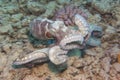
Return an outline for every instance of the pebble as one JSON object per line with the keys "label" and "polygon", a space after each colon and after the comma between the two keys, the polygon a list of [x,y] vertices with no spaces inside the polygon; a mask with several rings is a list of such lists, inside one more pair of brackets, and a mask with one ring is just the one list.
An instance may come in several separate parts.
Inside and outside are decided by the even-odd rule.
{"label": "pebble", "polygon": [[55,8],[56,10],[57,5],[55,1],[53,1],[49,2],[46,6],[46,10],[45,13],[44,13],[40,16],[44,17],[48,17],[47,18],[54,16]]}
{"label": "pebble", "polygon": [[33,14],[35,14],[39,15],[44,12],[45,12],[45,6],[44,5],[39,3],[40,2],[28,1],[27,6],[28,10]]}
{"label": "pebble", "polygon": [[24,79],[22,80],[43,80],[45,79],[40,79],[39,77],[32,75],[26,75]]}
{"label": "pebble", "polygon": [[[110,12],[111,8],[114,6],[113,3],[116,1],[112,2],[114,0],[105,0],[107,1],[101,0],[96,0],[92,1],[92,5],[91,3],[92,7],[93,7],[99,11],[99,12],[104,13]],[[111,3],[112,3],[113,4],[111,4]]]}
{"label": "pebble", "polygon": [[13,28],[17,28],[18,29],[22,28],[22,24],[20,20],[19,22],[17,22],[13,24],[12,23]]}
{"label": "pebble", "polygon": [[117,72],[120,72],[120,63],[114,63],[113,66]]}
{"label": "pebble", "polygon": [[70,66],[66,71],[67,73],[73,75],[74,76],[78,74],[79,74],[80,71],[74,67]]}
{"label": "pebble", "polygon": [[12,45],[13,44],[6,44],[2,46],[2,50],[6,53],[9,53],[11,49],[10,49]]}
{"label": "pebble", "polygon": [[57,0],[55,1],[59,4],[66,5],[64,4],[69,4],[70,2],[70,0]]}
{"label": "pebble", "polygon": [[120,52],[117,57],[118,57],[118,63],[120,63]]}
{"label": "pebble", "polygon": [[94,50],[88,49],[84,51],[87,53],[85,54],[91,55],[92,55],[92,56],[97,54]]}
{"label": "pebble", "polygon": [[8,13],[12,14],[18,12],[19,11],[19,7],[16,5],[12,5],[11,3],[11,5],[3,7],[4,13]]}
{"label": "pebble", "polygon": [[116,33],[116,29],[114,27],[110,26],[109,25],[105,31],[107,34],[115,34]]}
{"label": "pebble", "polygon": [[8,25],[2,26],[0,28],[0,33],[3,34],[11,32],[13,32],[13,28],[12,28],[11,24],[6,24]]}
{"label": "pebble", "polygon": [[70,57],[68,60],[67,65],[69,66],[73,65],[74,61],[79,57]]}
{"label": "pebble", "polygon": [[105,57],[102,61],[102,66],[105,71],[105,72],[109,72],[110,70],[110,65],[111,67],[110,63],[111,59],[110,57]]}
{"label": "pebble", "polygon": [[[20,34],[26,34],[27,33],[27,28],[21,28],[19,31]],[[26,36],[27,36],[28,35],[26,35]]]}
{"label": "pebble", "polygon": [[75,68],[79,68],[84,66],[83,61],[83,59],[79,59],[75,61],[74,61],[73,65]]}
{"label": "pebble", "polygon": [[4,35],[0,35],[0,42],[2,42],[5,38],[5,36]]}
{"label": "pebble", "polygon": [[3,71],[4,68],[7,62],[7,56],[2,53],[0,53],[0,72]]}
{"label": "pebble", "polygon": [[19,14],[13,14],[11,17],[12,22],[16,22],[20,21],[23,16],[23,14],[21,13],[17,13]]}

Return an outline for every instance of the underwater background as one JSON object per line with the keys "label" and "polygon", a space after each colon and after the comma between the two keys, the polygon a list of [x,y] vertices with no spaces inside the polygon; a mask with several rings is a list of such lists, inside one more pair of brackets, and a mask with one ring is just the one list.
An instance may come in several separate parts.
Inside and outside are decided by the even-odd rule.
{"label": "underwater background", "polygon": [[[120,80],[120,0],[0,0],[0,80]],[[100,26],[103,30],[103,35],[101,39],[101,43],[99,43],[99,46],[86,49],[85,51],[81,51],[77,49],[70,51],[69,58],[68,57],[67,67],[66,65],[56,66],[50,62],[48,63],[44,63],[31,68],[22,67],[18,68],[15,68],[12,64],[15,59],[19,56],[23,56],[27,54],[31,51],[37,50],[43,48],[47,47],[51,44],[56,42],[55,41],[54,39],[45,40],[41,40],[36,38],[31,35],[29,25],[32,20],[39,17],[44,18],[53,19],[54,16],[56,11],[60,9],[65,7],[66,5],[70,5],[79,6],[79,7],[87,16],[87,22]],[[97,41],[93,43],[97,44]]]}

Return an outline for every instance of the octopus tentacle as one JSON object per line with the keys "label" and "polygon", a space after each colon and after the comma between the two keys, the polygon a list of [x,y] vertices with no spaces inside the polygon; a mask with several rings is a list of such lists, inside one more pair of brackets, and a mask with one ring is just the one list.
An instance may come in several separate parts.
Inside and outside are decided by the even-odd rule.
{"label": "octopus tentacle", "polygon": [[101,37],[102,35],[102,28],[99,26],[90,24],[89,28],[90,34],[91,32],[91,36],[97,37]]}
{"label": "octopus tentacle", "polygon": [[51,62],[55,64],[56,65],[58,65],[66,62],[68,58],[66,54],[67,54],[68,51],[66,51],[60,48],[60,46],[55,46],[51,48],[50,47],[49,54],[50,55],[48,55]]}
{"label": "octopus tentacle", "polygon": [[[64,50],[68,50],[76,48],[81,48],[81,46],[83,43],[84,39],[82,35],[80,34],[71,34],[73,35],[68,35],[63,38],[60,42],[60,44],[59,44],[62,49]],[[73,44],[75,43],[71,44],[68,43],[77,42],[75,41],[80,41],[80,45],[78,44]]]}
{"label": "octopus tentacle", "polygon": [[38,60],[42,60],[39,62],[45,62],[43,61],[47,60],[48,56],[47,56],[49,48],[45,48],[43,49],[34,51],[31,53],[22,57],[23,58],[18,58],[12,63],[15,65],[21,65],[34,61],[40,59]]}
{"label": "octopus tentacle", "polygon": [[80,16],[82,15],[76,14],[74,17],[74,21],[75,23],[78,27],[80,31],[84,37],[89,33],[88,26],[88,24],[84,17]]}

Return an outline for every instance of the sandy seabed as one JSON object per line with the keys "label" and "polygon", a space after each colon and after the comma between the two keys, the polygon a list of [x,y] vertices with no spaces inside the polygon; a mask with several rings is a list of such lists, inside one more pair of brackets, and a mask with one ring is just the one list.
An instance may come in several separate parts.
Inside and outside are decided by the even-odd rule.
{"label": "sandy seabed", "polygon": [[[91,5],[90,6],[90,3],[79,4],[84,6],[85,10],[89,16],[88,21],[94,24],[96,24],[102,27],[103,29],[103,36],[100,41],[102,41],[101,46],[92,48],[86,50],[86,55],[82,58],[78,58],[77,56],[71,57],[70,56],[67,65],[68,63],[68,66],[66,70],[60,73],[55,73],[49,70],[48,65],[47,63],[42,64],[32,68],[22,68],[16,69],[12,67],[12,62],[20,55],[28,52],[31,51],[39,49],[46,46],[40,45],[36,47],[31,44],[26,33],[29,31],[29,25],[30,21],[39,16],[44,16],[49,17],[53,16],[53,12],[55,11],[55,8],[61,7],[64,5],[70,3],[68,2],[63,2],[63,3],[58,0],[56,1],[48,1],[49,3],[47,4],[43,1],[39,2],[39,4],[34,5],[38,0],[32,0],[35,2],[31,3],[30,1],[23,1],[17,0],[18,2],[14,1],[10,2],[6,0],[6,2],[1,2],[2,0],[0,2],[0,54],[0,80],[120,80],[120,5],[109,8],[111,9],[103,12],[101,8],[98,6]],[[49,14],[47,13],[48,7],[51,7],[51,13]],[[47,8],[40,6],[44,6],[42,5],[46,4]],[[77,1],[73,3],[77,3]],[[52,6],[50,5],[53,4]]]}

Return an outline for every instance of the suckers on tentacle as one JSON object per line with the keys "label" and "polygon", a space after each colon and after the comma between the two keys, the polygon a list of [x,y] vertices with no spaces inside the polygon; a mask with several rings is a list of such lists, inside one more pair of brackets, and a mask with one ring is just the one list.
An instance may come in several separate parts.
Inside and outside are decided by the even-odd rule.
{"label": "suckers on tentacle", "polygon": [[44,48],[44,49],[33,51],[34,52],[27,54],[29,55],[26,55],[21,58],[17,58],[13,63],[13,65],[21,65],[34,61],[39,59],[40,60],[42,61],[40,62],[44,61],[44,58],[48,58],[47,54],[49,49],[50,48]]}
{"label": "suckers on tentacle", "polygon": [[66,62],[68,58],[67,56],[67,52],[69,51],[66,51],[60,48],[60,46],[55,46],[51,48],[50,47],[49,54],[50,55],[48,55],[51,62],[55,64],[56,65],[58,65]]}
{"label": "suckers on tentacle", "polygon": [[85,37],[89,32],[88,24],[84,17],[80,16],[82,15],[76,14],[74,17],[74,21],[77,26],[78,26],[79,30],[83,37]]}
{"label": "suckers on tentacle", "polygon": [[[66,35],[60,42],[60,44],[59,44],[62,49],[64,50],[68,50],[77,48],[81,48],[81,46],[83,43],[84,39],[82,35],[80,34],[69,34],[71,35]],[[80,46],[79,44],[72,44],[70,45],[69,43],[75,42],[79,41],[80,42]]]}

